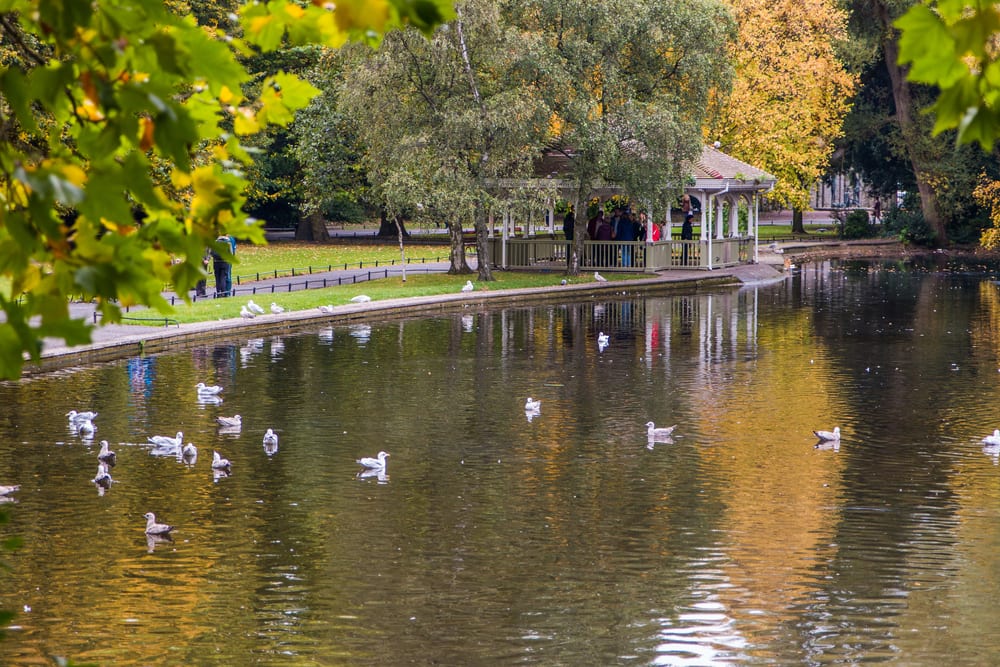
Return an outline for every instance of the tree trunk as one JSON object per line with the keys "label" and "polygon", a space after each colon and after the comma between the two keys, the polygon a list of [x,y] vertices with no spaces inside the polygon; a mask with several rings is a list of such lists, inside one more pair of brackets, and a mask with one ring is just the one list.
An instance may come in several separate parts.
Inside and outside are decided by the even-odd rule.
{"label": "tree trunk", "polygon": [[301,219],[296,227],[295,236],[295,240],[319,243],[331,243],[332,239],[326,226],[326,222],[319,213],[314,213]]}
{"label": "tree trunk", "polygon": [[405,219],[401,216],[392,217],[388,215],[384,207],[380,210],[380,224],[379,231],[375,236],[394,239],[401,234],[405,238],[409,238],[409,234],[405,227]]}
{"label": "tree trunk", "polygon": [[578,190],[573,204],[574,216],[574,238],[569,250],[571,254],[566,273],[570,276],[578,276],[580,273],[580,259],[583,255],[583,250],[587,227],[588,220],[586,207],[580,208],[585,201]]}
{"label": "tree trunk", "polygon": [[489,231],[486,210],[484,204],[481,200],[477,210],[475,223],[477,258],[478,281],[493,281],[493,278],[489,253],[488,236]]}
{"label": "tree trunk", "polygon": [[806,230],[804,229],[803,218],[803,211],[799,208],[793,207],[792,212],[792,223],[791,234],[807,234]]}
{"label": "tree trunk", "polygon": [[879,2],[876,7],[884,29],[882,44],[885,61],[891,81],[897,119],[903,139],[904,146],[914,172],[921,203],[923,218],[936,235],[936,244],[941,245],[947,243],[947,234],[939,210],[936,194],[931,184],[932,176],[932,158],[926,159],[920,147],[925,140],[923,131],[914,119],[914,104],[905,69],[898,64],[898,47],[896,35],[888,9],[883,2]]}
{"label": "tree trunk", "polygon": [[454,220],[449,222],[448,226],[450,241],[450,266],[448,273],[454,275],[459,274],[468,274],[473,272],[467,263],[464,250],[463,233],[462,225],[460,221]]}

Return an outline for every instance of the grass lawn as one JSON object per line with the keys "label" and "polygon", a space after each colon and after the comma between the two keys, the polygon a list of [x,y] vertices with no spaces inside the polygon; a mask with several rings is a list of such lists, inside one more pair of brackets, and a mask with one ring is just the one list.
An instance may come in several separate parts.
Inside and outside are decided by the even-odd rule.
{"label": "grass lawn", "polygon": [[[239,245],[237,249],[237,263],[233,267],[233,282],[241,284],[262,278],[291,275],[293,268],[296,275],[308,273],[311,266],[315,272],[357,266],[363,262],[365,267],[400,262],[401,257],[398,245],[344,244],[320,244],[291,241],[277,241],[264,246]],[[447,261],[449,250],[446,245],[405,245],[407,261],[436,260]],[[214,279],[210,276],[209,284],[214,286]]]}
{"label": "grass lawn", "polygon": [[[354,295],[366,294],[374,301],[396,298],[458,293],[467,280],[473,280],[477,291],[499,290],[560,285],[562,279],[567,279],[569,284],[593,283],[593,273],[586,273],[574,278],[568,278],[562,273],[535,273],[494,271],[495,282],[477,283],[474,275],[421,274],[409,275],[405,284],[399,276],[356,284],[325,288],[253,295],[239,295],[229,298],[200,300],[192,304],[177,303],[174,313],[166,316],[181,323],[188,323],[237,318],[242,306],[252,299],[267,311],[273,301],[289,311],[314,309],[321,305],[346,305]],[[602,273],[610,281],[632,280],[647,277],[640,273]],[[127,316],[142,317],[144,311],[133,309]],[[151,311],[150,317],[163,316]]]}

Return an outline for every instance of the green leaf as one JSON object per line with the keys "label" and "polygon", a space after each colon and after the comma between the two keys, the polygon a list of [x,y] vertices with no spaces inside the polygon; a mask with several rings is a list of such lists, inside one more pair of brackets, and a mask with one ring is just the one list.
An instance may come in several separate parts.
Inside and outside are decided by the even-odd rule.
{"label": "green leaf", "polygon": [[969,69],[959,59],[955,40],[938,15],[925,5],[917,4],[894,23],[901,31],[899,42],[899,63],[912,63],[908,78],[913,81],[937,85],[943,88],[954,84],[964,76],[969,76]]}
{"label": "green leaf", "polygon": [[30,93],[28,80],[20,70],[14,69],[6,69],[0,77],[0,81],[6,101],[10,104],[24,130],[30,133],[37,132],[37,126],[34,115],[30,106]]}

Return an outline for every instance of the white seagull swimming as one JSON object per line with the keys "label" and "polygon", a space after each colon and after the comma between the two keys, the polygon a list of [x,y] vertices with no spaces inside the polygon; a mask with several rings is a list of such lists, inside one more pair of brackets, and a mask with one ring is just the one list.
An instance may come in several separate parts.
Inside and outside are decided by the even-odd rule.
{"label": "white seagull swimming", "polygon": [[217,451],[213,451],[213,459],[211,467],[216,470],[224,470],[228,471],[231,467],[231,462],[227,459],[222,457]]}
{"label": "white seagull swimming", "polygon": [[147,522],[145,532],[148,535],[166,535],[171,532],[174,528],[173,526],[156,522],[156,518],[153,512],[148,512],[143,515]]}
{"label": "white seagull swimming", "polygon": [[646,423],[647,429],[647,434],[648,438],[660,438],[671,437],[677,426],[676,424],[669,427],[663,427],[657,428],[652,420]]}
{"label": "white seagull swimming", "polygon": [[594,274],[594,279],[598,282],[602,282],[600,283],[608,282],[606,281],[608,280],[598,273],[600,272],[595,271]]}
{"label": "white seagull swimming", "polygon": [[471,280],[468,280],[465,285],[461,288],[461,292],[469,292],[474,291],[475,287]]}
{"label": "white seagull swimming", "polygon": [[995,429],[993,434],[987,436],[982,439],[982,444],[987,446],[996,447],[1000,447],[1000,429]]}
{"label": "white seagull swimming", "polygon": [[77,412],[76,410],[70,410],[66,415],[71,423],[79,423],[89,421],[91,421],[98,416],[98,412],[88,411]]}
{"label": "white seagull swimming", "polygon": [[263,308],[259,305],[255,303],[251,298],[246,305],[247,309],[256,314],[264,314],[265,312]]}
{"label": "white seagull swimming", "polygon": [[386,467],[386,459],[390,454],[384,451],[380,451],[376,458],[364,457],[356,460],[356,462],[367,469],[378,470],[384,470]]}
{"label": "white seagull swimming", "polygon": [[532,397],[528,397],[525,404],[525,411],[540,411],[541,404],[541,400],[533,400]]}
{"label": "white seagull swimming", "polygon": [[606,347],[609,343],[609,336],[602,331],[599,334],[597,339],[598,345],[602,347]]}
{"label": "white seagull swimming", "polygon": [[269,427],[263,437],[263,444],[266,446],[277,446],[278,442],[278,435],[272,431],[274,430]]}
{"label": "white seagull swimming", "polygon": [[0,496],[4,496],[8,495],[17,491],[21,488],[20,485],[0,485]]}
{"label": "white seagull swimming", "polygon": [[833,431],[815,430],[813,432],[818,439],[823,442],[831,442],[840,440],[840,431],[839,427],[835,427]]}
{"label": "white seagull swimming", "polygon": [[215,419],[219,425],[223,427],[242,427],[242,420],[240,415],[237,414],[231,417],[223,416],[219,416]]}
{"label": "white seagull swimming", "polygon": [[273,314],[280,314],[284,312],[285,308],[279,305],[274,302],[271,302],[270,309]]}
{"label": "white seagull swimming", "polygon": [[116,465],[116,456],[115,452],[109,449],[109,444],[107,440],[100,441],[101,448],[98,456],[98,460],[112,466]]}
{"label": "white seagull swimming", "polygon": [[223,391],[223,387],[218,385],[208,386],[203,382],[199,382],[196,386],[196,389],[199,396],[215,396]]}
{"label": "white seagull swimming", "polygon": [[148,441],[158,447],[171,447],[178,448],[182,446],[183,442],[183,433],[179,430],[175,437],[156,435],[147,438]]}
{"label": "white seagull swimming", "polygon": [[194,444],[189,442],[182,448],[181,453],[182,457],[186,459],[196,459],[198,452],[197,448]]}

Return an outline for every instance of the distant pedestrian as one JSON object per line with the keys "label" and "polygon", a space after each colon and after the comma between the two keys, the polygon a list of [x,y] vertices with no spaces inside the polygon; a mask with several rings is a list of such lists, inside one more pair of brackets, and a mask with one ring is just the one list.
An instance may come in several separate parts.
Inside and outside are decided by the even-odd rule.
{"label": "distant pedestrian", "polygon": [[[688,212],[685,216],[681,232],[681,241],[688,241],[693,240],[693,213]],[[682,252],[682,266],[688,266],[689,246],[690,244],[684,242]]]}
{"label": "distant pedestrian", "polygon": [[[215,277],[216,289],[215,298],[224,297],[232,296],[232,282],[231,265],[224,255],[215,248],[212,248],[211,253],[213,261],[213,272]],[[216,242],[220,244],[228,244],[231,254],[235,254],[235,240],[231,237],[227,235],[217,237]]]}
{"label": "distant pedestrian", "polygon": [[882,215],[880,199],[876,197],[873,207],[873,221],[875,225],[881,223],[881,219]]}
{"label": "distant pedestrian", "polygon": [[564,217],[563,224],[563,229],[566,241],[567,241],[566,252],[567,266],[571,265],[572,249],[575,231],[575,218],[573,206],[570,205],[567,212]]}

